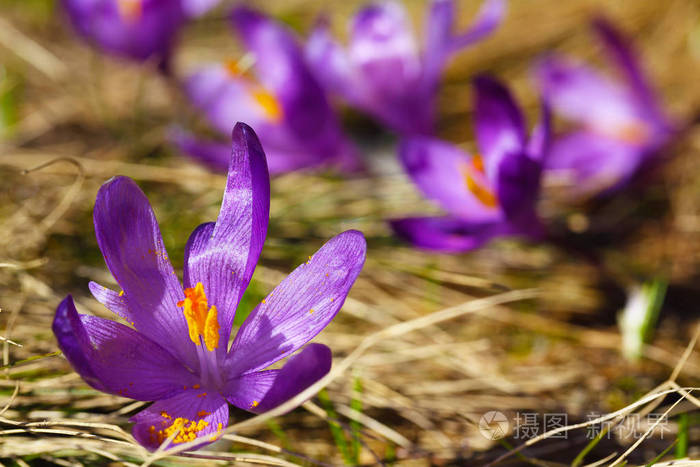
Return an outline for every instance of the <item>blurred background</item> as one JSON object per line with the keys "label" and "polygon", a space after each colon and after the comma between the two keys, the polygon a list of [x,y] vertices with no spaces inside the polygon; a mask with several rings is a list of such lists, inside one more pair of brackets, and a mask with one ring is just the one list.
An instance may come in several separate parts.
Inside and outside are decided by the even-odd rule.
{"label": "blurred background", "polygon": [[[539,98],[532,80],[532,62],[553,49],[611,71],[588,22],[601,13],[632,39],[646,73],[667,111],[684,126],[664,152],[664,162],[613,196],[573,203],[553,179],[545,178],[538,210],[558,241],[541,243],[501,238],[473,252],[451,255],[416,249],[396,238],[385,220],[420,213],[439,213],[438,208],[420,195],[396,161],[397,136],[361,113],[332,100],[350,139],[359,147],[368,172],[347,177],[325,169],[287,173],[273,178],[270,227],[261,261],[236,319],[239,323],[264,295],[329,237],[351,228],[363,231],[369,243],[367,263],[342,312],[316,340],[330,345],[336,359],[343,359],[365,339],[388,327],[480,298],[495,297],[511,289],[534,289],[531,299],[488,307],[377,342],[308,405],[239,434],[280,447],[282,451],[231,441],[215,447],[216,452],[265,454],[283,462],[310,464],[486,465],[531,438],[520,431],[525,414],[535,414],[539,434],[546,432],[545,414],[565,414],[567,425],[627,407],[671,378],[682,387],[700,386],[700,358],[694,346],[700,309],[700,6],[697,1],[510,0],[504,21],[489,37],[456,55],[444,72],[438,94],[437,136],[474,152],[472,76],[486,71],[508,84],[532,125],[539,113]],[[167,137],[175,126],[211,131],[185,99],[176,81],[204,63],[238,60],[246,53],[232,32],[227,15],[233,3],[225,1],[185,25],[174,52],[171,77],[157,73],[154,63],[136,63],[106,55],[85,44],[71,28],[59,3],[47,0],[1,0],[0,9],[0,334],[3,346],[3,376],[0,380],[1,427],[9,433],[0,440],[0,459],[8,465],[95,465],[141,461],[128,447],[105,440],[117,435],[92,424],[105,423],[128,429],[127,419],[143,404],[89,389],[59,354],[50,326],[57,303],[70,292],[81,311],[107,317],[111,314],[88,294],[89,280],[115,286],[95,241],[91,210],[100,184],[117,174],[133,177],[154,206],[172,263],[180,273],[185,242],[195,225],[216,218],[225,179],[184,155]],[[648,429],[643,411],[637,437],[624,436],[625,421],[593,445],[586,427],[536,443],[497,465],[577,465],[624,453]],[[659,456],[700,458],[700,420],[697,402],[676,391],[657,399],[656,414],[676,403],[660,431],[658,426],[627,457],[634,464],[645,464]],[[290,27],[303,41],[321,13],[326,14],[336,37],[347,40],[347,22],[366,2],[290,0],[247,3]],[[644,330],[621,326],[621,309],[641,286],[649,300]],[[16,423],[86,421],[63,432],[31,433],[15,429]],[[484,435],[483,414],[492,410],[506,415],[505,437]],[[427,1],[403,1],[418,35],[426,15]],[[481,5],[477,1],[457,0],[458,25],[469,25]],[[195,460],[172,457],[160,465],[189,465]],[[639,343],[638,351],[623,351],[624,338]],[[250,416],[232,410],[233,421]]]}

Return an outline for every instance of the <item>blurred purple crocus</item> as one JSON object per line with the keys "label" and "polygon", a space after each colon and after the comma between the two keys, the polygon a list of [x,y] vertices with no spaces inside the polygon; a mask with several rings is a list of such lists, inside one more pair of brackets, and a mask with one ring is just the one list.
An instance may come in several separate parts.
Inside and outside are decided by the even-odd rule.
{"label": "blurred purple crocus", "polygon": [[[250,53],[240,61],[212,65],[195,72],[185,82],[185,91],[191,103],[203,113],[214,128],[225,134],[235,121],[246,121],[256,128],[266,149],[270,173],[274,174],[321,165],[331,165],[351,171],[361,168],[359,156],[354,146],[347,140],[322,88],[312,75],[294,36],[287,28],[256,11],[239,6],[232,12],[231,21]],[[228,145],[212,141],[204,141],[178,129],[173,138],[183,151],[217,170],[225,170],[228,163]],[[246,59],[252,59],[255,77],[246,68]]]}
{"label": "blurred purple crocus", "polygon": [[626,184],[640,168],[651,162],[675,131],[674,125],[663,112],[630,47],[616,29],[605,20],[596,20],[594,26],[613,64],[617,67],[622,79],[618,81],[613,81],[584,65],[568,59],[551,55],[542,60],[536,68],[535,75],[544,98],[559,115],[577,124],[576,128],[564,134],[553,142],[550,154],[546,163],[546,169],[559,173],[575,195],[588,195],[613,190]]}
{"label": "blurred purple crocus", "polygon": [[446,211],[447,215],[436,217],[419,217],[394,220],[392,226],[398,235],[420,248],[449,252],[467,251],[477,248],[494,237],[506,235],[518,235],[536,238],[544,233],[535,211],[540,185],[541,167],[546,154],[550,128],[548,111],[544,106],[542,120],[528,140],[522,114],[509,92],[504,86],[492,78],[481,76],[475,79],[475,125],[479,154],[470,155],[459,148],[443,141],[422,136],[407,138],[400,147],[400,159],[407,173],[426,197],[435,201]]}
{"label": "blurred purple crocus", "polygon": [[308,40],[306,52],[314,72],[328,90],[340,96],[351,105],[368,113],[385,125],[402,134],[417,134],[430,135],[434,132],[435,118],[435,99],[442,69],[453,54],[487,36],[500,24],[505,12],[505,0],[486,0],[473,24],[467,30],[456,34],[452,32],[455,18],[453,0],[432,0],[427,16],[424,44],[421,50],[402,5],[396,2],[377,3],[364,8],[355,16],[350,28],[350,38],[347,50],[332,38],[325,20],[321,21]]}
{"label": "blurred purple crocus", "polygon": [[115,177],[103,185],[98,193],[93,217],[98,243],[108,267],[123,291],[116,292],[92,282],[89,287],[95,298],[134,327],[97,317],[78,314],[70,295],[58,306],[52,329],[66,358],[89,385],[102,391],[144,401],[156,401],[151,406],[132,417],[134,438],[152,450],[172,436],[170,446],[200,439],[204,445],[216,439],[228,423],[228,403],[255,413],[267,411],[301,392],[330,371],[332,352],[324,345],[311,343],[279,369],[263,370],[296,351],[326,327],[340,309],[365,260],[366,243],[361,232],[347,231],[333,238],[275,288],[249,315],[228,347],[236,309],[250,280],[265,239],[269,214],[269,177],[263,150],[251,127],[238,123],[233,131],[233,150],[222,205],[217,221],[200,225],[192,233],[185,248],[184,289],[170,263],[154,213],[144,194],[129,177]]}

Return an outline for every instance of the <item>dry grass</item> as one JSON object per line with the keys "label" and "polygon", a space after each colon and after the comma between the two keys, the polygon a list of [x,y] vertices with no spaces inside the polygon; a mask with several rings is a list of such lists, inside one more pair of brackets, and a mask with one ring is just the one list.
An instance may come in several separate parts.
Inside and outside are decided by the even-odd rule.
{"label": "dry grass", "polygon": [[[586,455],[584,463],[648,463],[676,439],[679,414],[697,411],[700,359],[696,345],[700,288],[700,129],[694,125],[673,150],[673,159],[645,186],[599,206],[566,207],[551,190],[541,209],[569,243],[556,246],[500,241],[470,255],[446,256],[412,250],[391,237],[384,218],[433,210],[391,165],[371,177],[341,180],[329,175],[291,174],[273,180],[270,231],[247,308],[332,235],[351,227],[364,231],[370,245],[367,263],[342,312],[317,340],[331,345],[336,359],[332,373],[309,391],[310,396],[325,386],[341,430],[358,435],[362,464],[451,465],[569,465],[585,447],[589,425],[609,420],[618,426]],[[315,398],[286,416],[252,416],[235,410],[225,440],[191,454],[148,453],[133,442],[126,420],[145,404],[91,390],[71,369],[59,352],[49,327],[56,305],[69,292],[81,310],[105,317],[110,314],[88,294],[87,281],[111,282],[94,239],[90,215],[98,186],[114,174],[130,175],[143,187],[156,210],[175,269],[180,268],[186,235],[198,224],[216,217],[224,180],[188,162],[163,141],[168,125],[193,120],[181,101],[171,102],[172,86],[144,70],[99,57],[72,39],[63,27],[15,1],[0,8],[0,60],[20,95],[18,123],[0,149],[0,342],[3,350],[0,388],[0,460],[6,465],[212,465],[230,461],[276,465],[343,463],[322,400]],[[556,48],[594,60],[599,51],[585,25],[586,17],[602,8],[632,34],[661,93],[678,118],[694,119],[700,110],[700,5],[690,1],[621,2],[513,0],[508,21],[492,39],[457,58],[447,74],[441,96],[443,136],[471,147],[469,78],[474,71],[492,71],[508,81],[533,115],[536,100],[528,81],[528,66],[541,51]],[[614,317],[629,284],[654,276],[666,277],[670,286],[658,331],[639,363],[626,362],[619,354],[620,340]],[[527,440],[507,438],[518,450],[485,438],[477,428],[481,415],[494,409],[513,417],[519,413],[567,413],[569,427]],[[222,20],[208,19],[190,28],[178,61],[179,67],[238,54]],[[302,30],[310,24],[321,2],[296,0],[273,5],[269,9]],[[368,149],[368,158],[384,161],[393,149],[385,137],[376,137],[356,114],[347,121]],[[633,414],[669,414],[667,423],[637,427],[642,437],[623,436]],[[331,2],[336,29],[359,2]],[[697,418],[691,413],[690,457],[700,458]],[[567,228],[583,218],[589,229],[575,237]],[[466,21],[476,2],[460,2]],[[406,2],[417,19],[423,2]],[[588,420],[594,411],[604,418]],[[352,409],[360,399],[362,412]]]}

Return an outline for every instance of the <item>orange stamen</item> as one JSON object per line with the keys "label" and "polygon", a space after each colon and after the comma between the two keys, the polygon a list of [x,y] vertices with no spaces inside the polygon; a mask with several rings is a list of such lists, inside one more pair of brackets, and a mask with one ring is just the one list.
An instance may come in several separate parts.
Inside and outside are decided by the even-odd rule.
{"label": "orange stamen", "polygon": [[217,310],[215,306],[209,308],[207,298],[204,292],[202,283],[198,282],[194,288],[188,288],[184,290],[185,295],[185,299],[177,303],[177,306],[184,307],[183,312],[187,322],[190,339],[197,345],[201,345],[200,337],[203,339],[207,349],[211,352],[219,346],[219,324],[217,318]]}

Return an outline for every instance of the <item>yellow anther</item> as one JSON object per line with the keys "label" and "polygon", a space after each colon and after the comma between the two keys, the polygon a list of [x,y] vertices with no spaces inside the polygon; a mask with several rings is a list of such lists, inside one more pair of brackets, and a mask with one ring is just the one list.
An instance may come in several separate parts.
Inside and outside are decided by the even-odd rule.
{"label": "yellow anther", "polygon": [[119,14],[125,21],[130,22],[136,22],[141,18],[143,13],[143,9],[142,0],[117,0],[117,7]]}
{"label": "yellow anther", "polygon": [[277,122],[281,120],[282,116],[282,108],[280,103],[276,97],[261,86],[258,86],[250,93],[253,98],[259,105],[262,109],[265,115],[270,121]]}
{"label": "yellow anther", "polygon": [[258,406],[259,404],[260,403],[256,400],[254,400],[251,405],[251,408],[254,408]]}
{"label": "yellow anther", "polygon": [[472,159],[471,165],[462,163],[459,168],[462,173],[465,183],[469,191],[484,205],[488,207],[493,207],[497,206],[497,199],[490,187],[485,186],[477,181],[474,176],[476,172],[483,176],[484,172],[484,168],[483,161],[480,156],[476,155]]}
{"label": "yellow anther", "polygon": [[198,282],[194,288],[188,288],[184,290],[185,295],[185,299],[177,303],[177,305],[184,308],[183,312],[185,316],[188,326],[189,335],[191,339],[196,345],[201,345],[200,336],[202,337],[207,348],[210,352],[218,347],[219,341],[219,324],[217,318],[217,310],[215,306],[209,307],[202,283]]}
{"label": "yellow anther", "polygon": [[123,296],[125,292],[122,290],[121,290],[118,295],[121,297]]}

